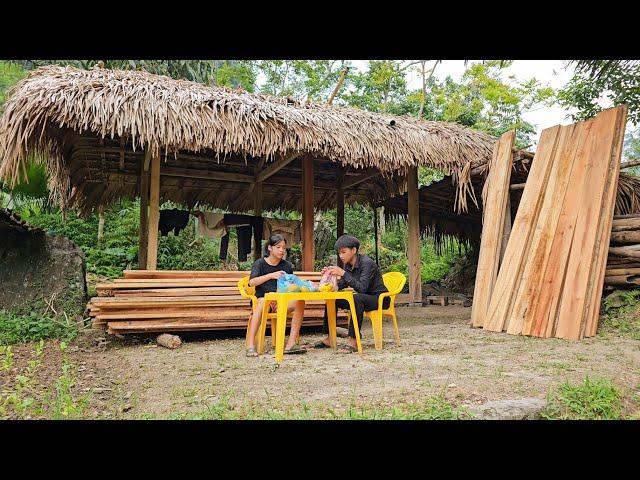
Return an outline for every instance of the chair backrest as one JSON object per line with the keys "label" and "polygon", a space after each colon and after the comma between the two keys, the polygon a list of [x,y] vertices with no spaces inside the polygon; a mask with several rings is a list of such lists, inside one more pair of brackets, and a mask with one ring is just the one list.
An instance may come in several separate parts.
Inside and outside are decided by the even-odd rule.
{"label": "chair backrest", "polygon": [[239,280],[237,284],[240,294],[244,297],[248,298],[255,295],[255,287],[249,286],[248,284],[251,276],[244,276]]}
{"label": "chair backrest", "polygon": [[406,282],[406,277],[403,273],[399,272],[388,272],[383,275],[383,282],[388,291],[394,296],[401,292]]}

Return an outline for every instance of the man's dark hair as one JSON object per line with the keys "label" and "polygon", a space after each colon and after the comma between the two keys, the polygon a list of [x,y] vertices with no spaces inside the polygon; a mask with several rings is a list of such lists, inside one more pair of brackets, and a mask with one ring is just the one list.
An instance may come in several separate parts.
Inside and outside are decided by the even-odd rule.
{"label": "man's dark hair", "polygon": [[347,234],[340,236],[337,240],[335,244],[335,250],[337,251],[341,248],[356,248],[358,251],[360,246],[360,241],[355,237],[351,235]]}

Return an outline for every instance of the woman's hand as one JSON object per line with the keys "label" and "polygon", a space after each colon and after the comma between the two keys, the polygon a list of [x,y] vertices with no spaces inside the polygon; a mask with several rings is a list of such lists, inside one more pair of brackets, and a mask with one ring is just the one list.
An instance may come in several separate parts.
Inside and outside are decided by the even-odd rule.
{"label": "woman's hand", "polygon": [[281,270],[282,271],[277,271],[270,274],[269,273],[269,278],[274,280],[278,280],[283,274],[287,273]]}

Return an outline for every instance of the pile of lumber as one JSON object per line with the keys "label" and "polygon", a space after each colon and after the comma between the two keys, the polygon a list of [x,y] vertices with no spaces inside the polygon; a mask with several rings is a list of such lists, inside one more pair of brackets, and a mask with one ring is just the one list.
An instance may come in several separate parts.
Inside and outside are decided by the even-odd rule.
{"label": "pile of lumber", "polygon": [[607,289],[636,288],[640,283],[640,214],[625,215],[615,216],[613,220],[609,252],[604,282]]}
{"label": "pile of lumber", "polygon": [[[98,296],[91,299],[88,305],[89,315],[93,318],[92,325],[96,328],[106,329],[111,334],[120,334],[150,332],[172,332],[237,329],[246,329],[251,310],[250,301],[241,296],[236,283],[251,272],[243,271],[172,271],[150,270],[125,270],[123,278],[97,285]],[[322,325],[324,310],[324,302],[306,302],[303,326]],[[295,272],[300,278],[317,282],[322,275],[315,272]],[[338,325],[346,325],[348,321],[348,312],[338,311]]]}
{"label": "pile of lumber", "polygon": [[[505,208],[507,173],[491,171],[487,181],[487,196],[472,320],[474,325],[491,331],[576,340],[596,335],[608,254],[623,253],[615,247],[609,249],[627,109],[625,105],[600,112],[594,119],[566,126],[551,127],[543,131],[504,252],[501,254]],[[494,151],[494,159],[498,159],[507,148],[499,144]],[[511,167],[503,157],[496,165],[504,170]],[[622,247],[627,255],[634,250]]]}

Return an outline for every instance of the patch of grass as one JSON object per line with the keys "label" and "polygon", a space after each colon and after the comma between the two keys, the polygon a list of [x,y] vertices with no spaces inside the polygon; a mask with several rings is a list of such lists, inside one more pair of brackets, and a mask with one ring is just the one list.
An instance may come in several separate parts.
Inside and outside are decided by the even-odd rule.
{"label": "patch of grass", "polygon": [[598,333],[607,334],[614,334],[640,340],[640,290],[634,290],[630,291],[618,291],[613,294],[608,296],[603,302],[605,314]]}
{"label": "patch of grass", "polygon": [[560,419],[565,420],[620,419],[622,414],[622,395],[613,385],[610,380],[602,378],[591,379],[587,376],[580,384],[576,385],[566,382],[560,385],[548,395],[548,404],[541,416],[546,419]]}
{"label": "patch of grass", "polygon": [[398,407],[384,407],[368,405],[357,405],[353,399],[346,411],[337,411],[330,407],[322,406],[313,406],[303,401],[298,406],[290,406],[277,409],[254,406],[240,408],[230,403],[231,394],[228,393],[214,403],[205,405],[205,409],[194,413],[175,413],[170,415],[168,419],[196,419],[213,420],[217,419],[232,420],[246,419],[259,420],[289,420],[320,419],[343,420],[364,420],[381,419],[398,420],[402,419],[421,420],[447,420],[471,418],[471,415],[467,409],[454,407],[441,395],[430,397],[418,404],[411,404]]}
{"label": "patch of grass", "polygon": [[20,315],[9,312],[0,312],[0,345],[8,345],[18,343],[22,343],[50,338],[58,338],[69,341],[75,338],[78,332],[77,326],[69,319],[64,322],[58,319],[32,312],[27,315]]}
{"label": "patch of grass", "polygon": [[33,357],[28,363],[27,367],[17,375],[14,386],[10,389],[0,392],[0,419],[7,418],[27,419],[34,418],[66,419],[71,418],[83,418],[89,399],[89,392],[77,399],[72,392],[75,382],[75,368],[68,360],[66,353],[67,344],[61,341],[60,348],[63,354],[62,363],[62,372],[55,384],[55,394],[53,398],[46,392],[42,393],[36,380],[36,373],[42,363],[44,348],[44,341],[40,340],[34,347]]}
{"label": "patch of grass", "polygon": [[55,398],[51,403],[51,411],[50,418],[55,419],[78,419],[83,417],[89,402],[90,393],[87,393],[76,399],[72,393],[72,389],[75,385],[76,379],[74,365],[69,362],[66,353],[67,346],[65,342],[61,342],[60,347],[63,354],[62,365],[62,372],[56,383],[55,388],[56,394]]}

